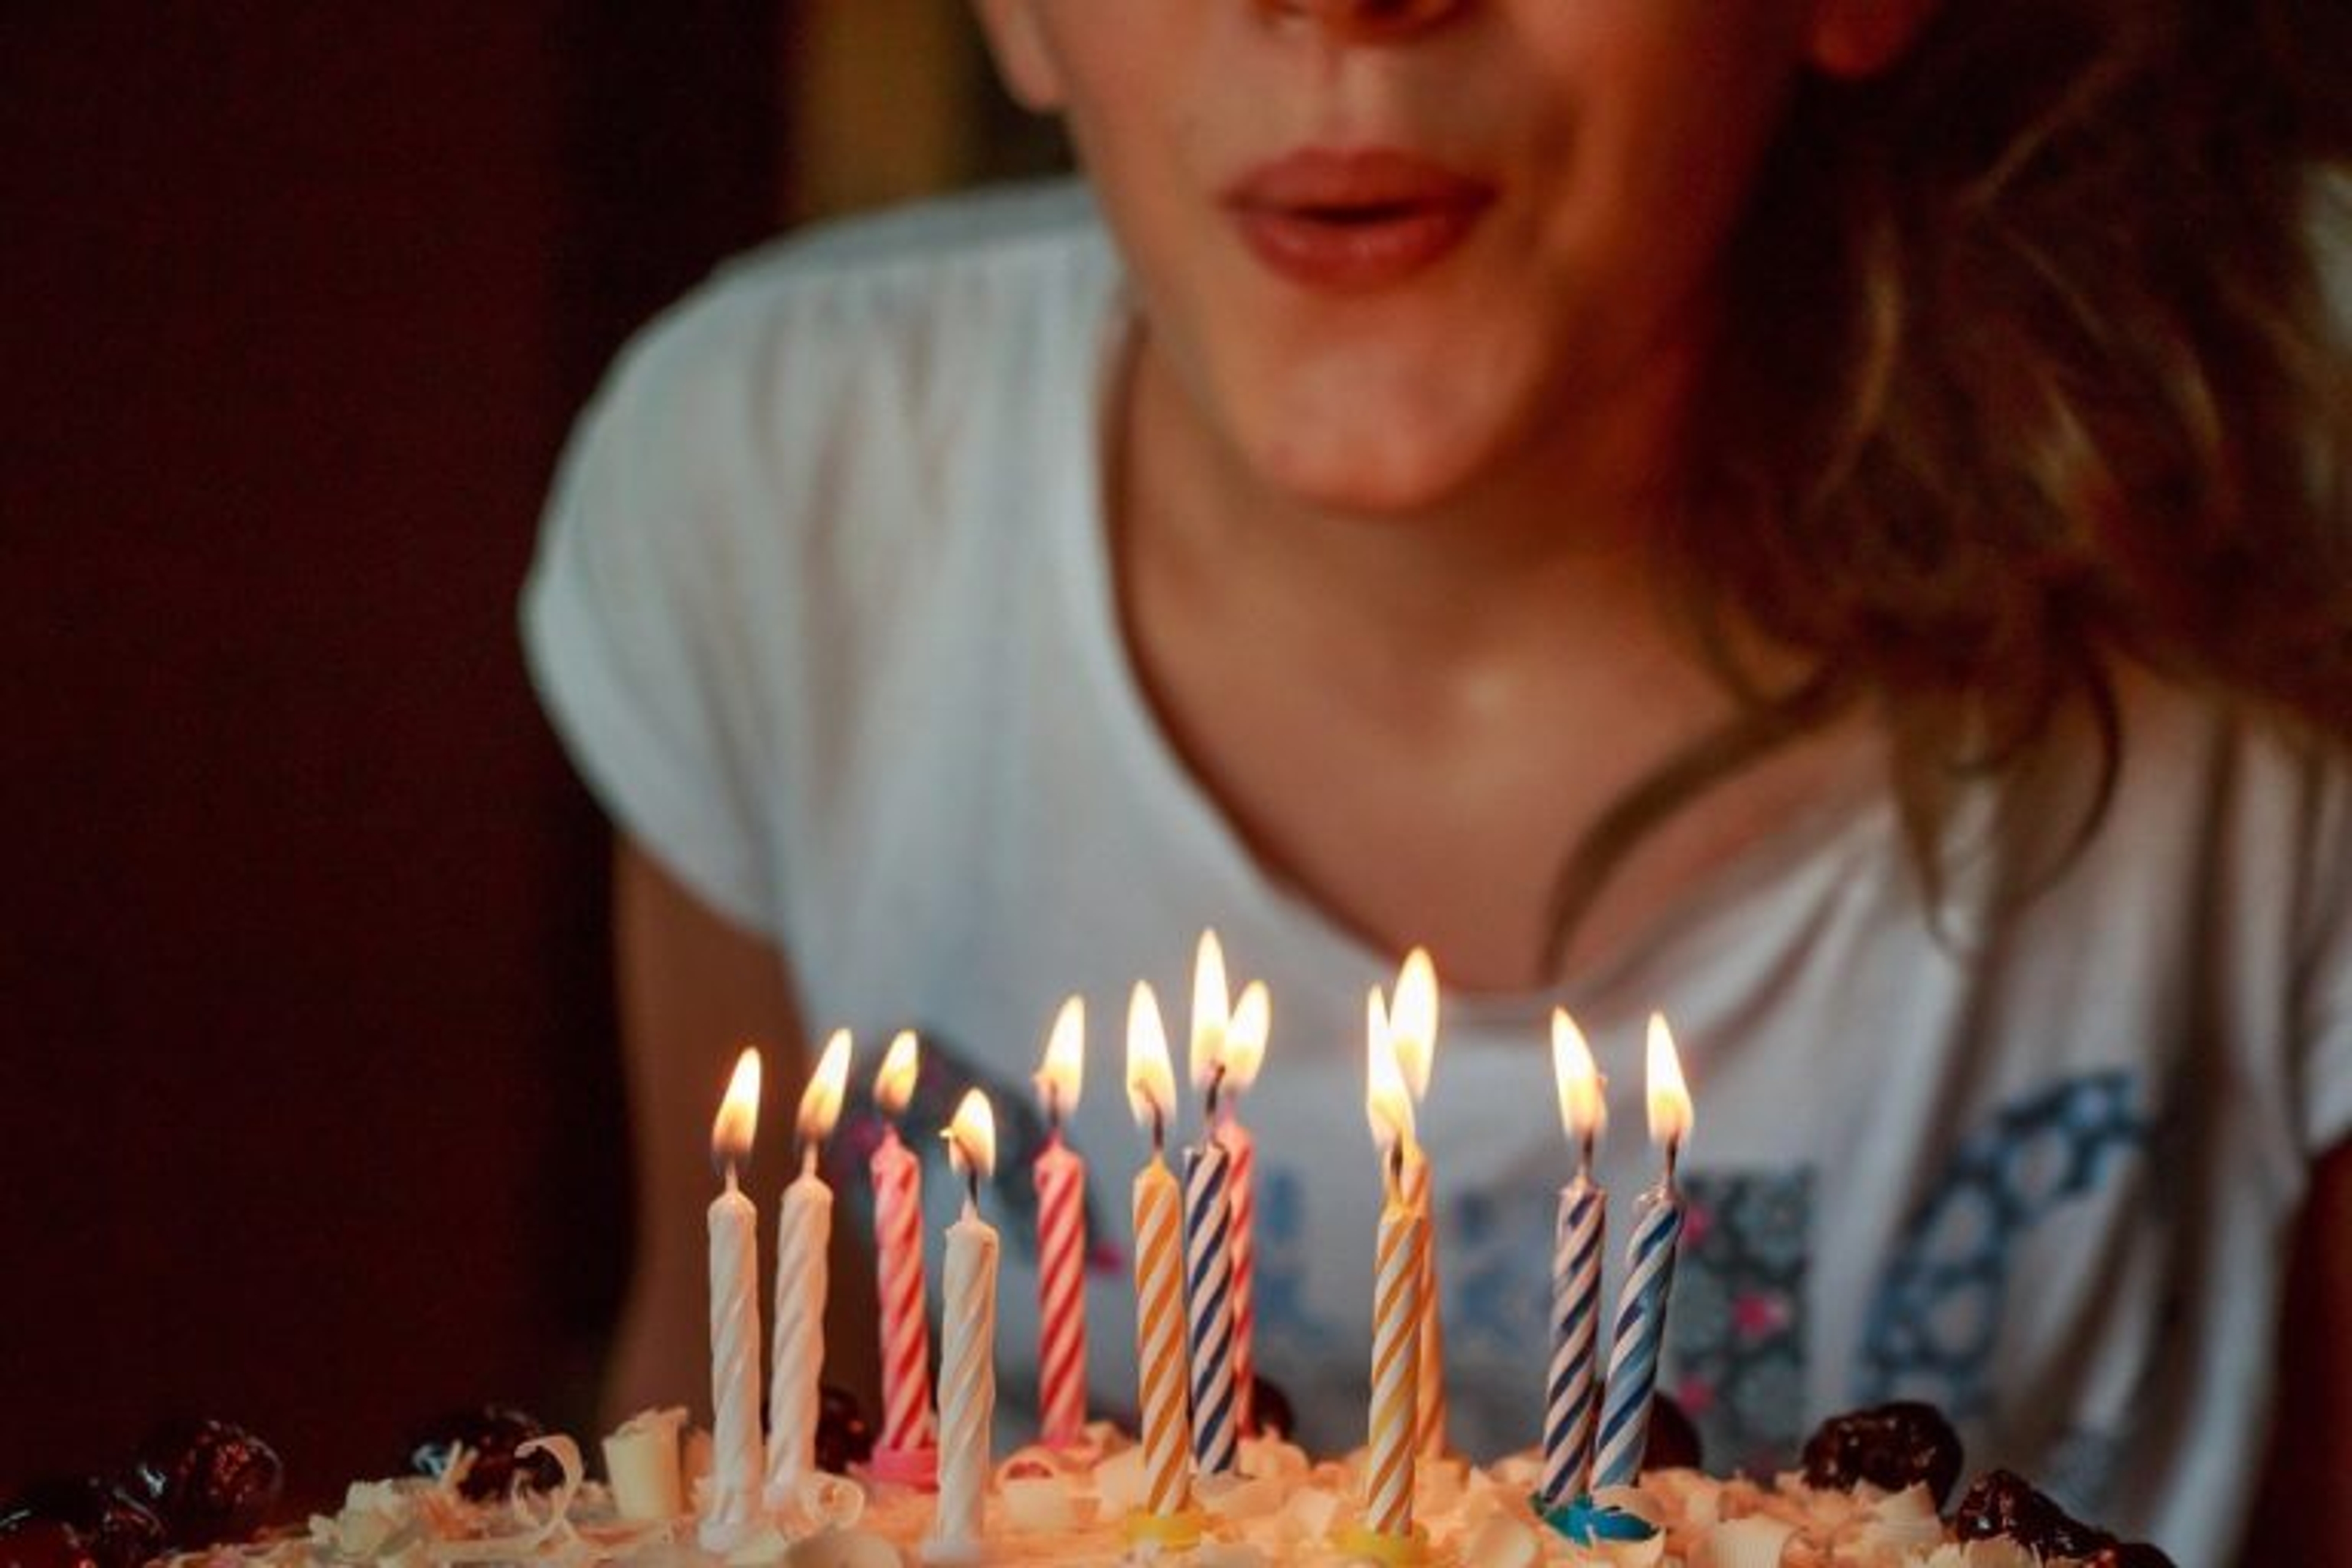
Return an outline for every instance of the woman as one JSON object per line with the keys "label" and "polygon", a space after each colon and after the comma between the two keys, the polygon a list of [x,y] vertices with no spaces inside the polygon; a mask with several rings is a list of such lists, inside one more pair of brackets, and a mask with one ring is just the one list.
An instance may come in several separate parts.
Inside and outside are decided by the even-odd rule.
{"label": "woman", "polygon": [[[646,1203],[618,1381],[627,1399],[678,1396],[698,1340],[699,1143],[725,1055],[741,1035],[797,1041],[800,1023],[922,1026],[942,1063],[1018,1093],[1055,999],[1091,996],[1099,1084],[1130,979],[1181,995],[1192,932],[1209,923],[1276,994],[1275,1047],[1245,1108],[1264,1163],[1260,1360],[1322,1445],[1353,1440],[1375,1183],[1354,1115],[1362,989],[1422,942],[1454,989],[1423,1134],[1435,1162],[1455,1436],[1474,1449],[1533,1440],[1548,1204],[1570,1161],[1549,1111],[1542,1021],[1564,1000],[1616,1074],[1604,1174],[1622,1205],[1653,1178],[1632,1062],[1649,1008],[1674,1019],[1700,1098],[1668,1373],[1719,1465],[1784,1462],[1814,1418],[1873,1397],[1932,1396],[1961,1424],[1974,1466],[2010,1462],[2187,1561],[2217,1561],[2250,1517],[2291,1232],[2305,1262],[2284,1342],[2304,1454],[2352,1457],[2339,1330],[2352,1316],[2352,993],[2341,342],[2326,329],[2307,238],[2315,160],[2343,153],[2341,111],[2293,68],[2339,46],[2346,24],[2317,7],[1931,5],[1930,0],[987,0],[980,9],[1013,92],[1067,121],[1097,202],[1032,192],[890,217],[747,260],[635,348],[586,422],[559,488],[529,608],[542,688],[624,831],[616,911]],[[1100,1087],[1076,1121],[1108,1230],[1139,1138]],[[2352,1517],[2326,1488],[2296,1488],[2261,1515],[2293,1539],[2352,1546]],[[1132,1379],[1116,1258],[1091,1293],[1097,1396]]]}

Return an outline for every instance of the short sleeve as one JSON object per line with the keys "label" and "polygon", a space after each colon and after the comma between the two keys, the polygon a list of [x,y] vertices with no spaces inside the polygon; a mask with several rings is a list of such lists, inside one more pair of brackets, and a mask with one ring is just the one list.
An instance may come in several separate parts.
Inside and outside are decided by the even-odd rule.
{"label": "short sleeve", "polygon": [[2315,1154],[2352,1137],[2352,762],[2337,750],[2317,764],[2321,774],[2315,798],[2304,924],[2305,938],[2297,963],[2299,995],[2295,1014],[2300,1061],[2302,1131],[2306,1149]]}
{"label": "short sleeve", "polygon": [[779,717],[772,710],[774,624],[758,615],[747,531],[767,510],[748,489],[747,412],[730,394],[726,356],[705,353],[720,324],[694,319],[660,327],[627,353],[579,424],[558,470],[521,606],[526,656],[541,700],[578,769],[614,822],[716,910],[752,931],[773,935],[778,926],[773,847]]}

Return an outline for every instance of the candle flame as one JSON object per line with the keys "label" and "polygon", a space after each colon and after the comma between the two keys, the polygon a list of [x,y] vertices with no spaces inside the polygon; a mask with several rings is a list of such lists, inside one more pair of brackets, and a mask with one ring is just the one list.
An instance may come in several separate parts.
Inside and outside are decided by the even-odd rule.
{"label": "candle flame", "polygon": [[1551,1015],[1551,1037],[1559,1111],[1564,1131],[1571,1141],[1580,1142],[1598,1135],[1606,1124],[1604,1082],[1584,1036],[1566,1011],[1555,1006]]}
{"label": "candle flame", "polygon": [[1165,1124],[1172,1110],[1175,1089],[1164,1027],[1156,997],[1148,982],[1138,982],[1131,994],[1128,1020],[1127,1047],[1127,1086],[1131,1110],[1139,1125]]}
{"label": "candle flame", "polygon": [[818,1066],[803,1091],[799,1106],[796,1126],[800,1137],[810,1143],[820,1142],[829,1135],[836,1122],[844,1099],[852,1045],[851,1031],[842,1027],[834,1031],[827,1042]]}
{"label": "candle flame", "polygon": [[919,1058],[918,1037],[912,1029],[902,1029],[892,1037],[876,1076],[873,1093],[877,1106],[885,1115],[895,1118],[904,1112],[913,1094],[919,1076]]}
{"label": "candle flame", "polygon": [[1206,1089],[1222,1063],[1229,1025],[1229,1003],[1226,973],[1221,944],[1213,930],[1203,930],[1197,945],[1192,993],[1188,1067],[1190,1081],[1194,1089]]}
{"label": "candle flame", "polygon": [[1367,994],[1367,1072],[1366,1113],[1374,1141],[1384,1155],[1411,1139],[1413,1131],[1412,1103],[1395,1049],[1388,1011],[1377,986]]}
{"label": "candle flame", "polygon": [[755,1137],[761,1079],[761,1059],[756,1046],[742,1050],[735,1066],[711,1131],[712,1159],[729,1168],[747,1163]]}
{"label": "candle flame", "polygon": [[1076,1110],[1083,1082],[1085,1014],[1083,998],[1074,994],[1063,1001],[1052,1026],[1043,1058],[1035,1080],[1050,1114],[1066,1117]]}
{"label": "candle flame", "polygon": [[1270,1035],[1270,994],[1264,981],[1251,981],[1241,994],[1229,1022],[1224,1045],[1225,1087],[1229,1092],[1238,1093],[1251,1088],[1261,1068]]}
{"label": "candle flame", "polygon": [[1646,1048],[1647,1106],[1650,1137],[1654,1142],[1676,1147],[1688,1136],[1694,1124],[1694,1110],[1672,1036],[1662,1015],[1654,1012],[1649,1018]]}
{"label": "candle flame", "polygon": [[966,1090],[944,1135],[949,1142],[950,1163],[960,1174],[976,1173],[984,1179],[993,1175],[997,1137],[992,1106],[983,1091],[975,1088]]}
{"label": "candle flame", "polygon": [[1438,1025],[1438,994],[1433,966],[1427,952],[1417,946],[1409,952],[1401,968],[1389,1016],[1391,1039],[1403,1080],[1415,1103],[1425,1099],[1430,1086]]}

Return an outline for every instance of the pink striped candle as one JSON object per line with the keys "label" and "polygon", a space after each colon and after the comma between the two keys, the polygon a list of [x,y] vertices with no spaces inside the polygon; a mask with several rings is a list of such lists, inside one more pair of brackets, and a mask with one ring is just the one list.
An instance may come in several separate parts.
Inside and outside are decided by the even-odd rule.
{"label": "pink striped candle", "polygon": [[1244,989],[1229,1021],[1223,1050],[1225,1113],[1219,1136],[1232,1159],[1227,1182],[1232,1230],[1233,1372],[1237,1431],[1243,1436],[1256,1436],[1255,1404],[1255,1139],[1240,1120],[1238,1098],[1253,1085],[1263,1061],[1270,1032],[1270,998],[1264,982],[1253,981]]}
{"label": "pink striped candle", "polygon": [[929,1485],[935,1467],[935,1429],[929,1397],[929,1352],[923,1253],[920,1162],[900,1139],[895,1122],[911,1097],[919,1067],[914,1035],[904,1031],[893,1040],[875,1081],[877,1105],[891,1121],[869,1165],[874,1189],[881,1338],[882,1421],[874,1466],[882,1478],[919,1485]]}
{"label": "pink striped candle", "polygon": [[1083,999],[1074,995],[1065,1001],[1053,1026],[1037,1081],[1050,1127],[1048,1143],[1034,1163],[1033,1173],[1038,1198],[1038,1261],[1040,1300],[1039,1395],[1042,1439],[1050,1446],[1066,1447],[1081,1441],[1087,1416],[1084,1277],[1086,1166],[1063,1139],[1062,1125],[1077,1102],[1082,1083],[1084,1018]]}

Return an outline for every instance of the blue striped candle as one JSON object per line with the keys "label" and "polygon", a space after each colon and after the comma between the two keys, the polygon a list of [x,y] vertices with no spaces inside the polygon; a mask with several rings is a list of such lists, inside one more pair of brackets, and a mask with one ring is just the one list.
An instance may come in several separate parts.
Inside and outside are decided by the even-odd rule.
{"label": "blue striped candle", "polygon": [[1214,1136],[1207,1136],[1187,1152],[1185,1190],[1186,1290],[1193,1458],[1198,1474],[1218,1474],[1232,1469],[1236,1459],[1238,1429],[1233,1361],[1232,1228],[1229,1193],[1230,1155]]}
{"label": "blue striped candle", "polygon": [[1597,1359],[1606,1194],[1581,1171],[1561,1192],[1557,1217],[1553,1267],[1553,1341],[1548,1384],[1540,1501],[1547,1509],[1572,1501],[1586,1491],[1600,1396]]}
{"label": "blue striped candle", "polygon": [[1685,1214],[1677,1191],[1667,1182],[1643,1194],[1639,1216],[1628,1249],[1628,1273],[1621,1292],[1611,1350],[1593,1477],[1594,1488],[1633,1485],[1640,1473],[1651,1401],[1657,1374],[1676,1247]]}

